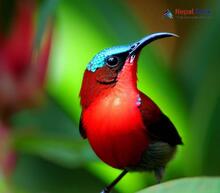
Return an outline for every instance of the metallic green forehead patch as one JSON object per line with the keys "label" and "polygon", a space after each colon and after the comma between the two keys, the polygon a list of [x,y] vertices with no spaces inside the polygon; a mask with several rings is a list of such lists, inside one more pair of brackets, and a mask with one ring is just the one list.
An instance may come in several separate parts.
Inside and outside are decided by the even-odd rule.
{"label": "metallic green forehead patch", "polygon": [[126,45],[124,46],[117,46],[109,48],[107,48],[101,51],[93,57],[93,58],[89,63],[87,66],[87,70],[94,72],[99,68],[103,67],[105,63],[105,59],[109,56],[116,54],[117,54],[129,51],[131,46],[132,45]]}

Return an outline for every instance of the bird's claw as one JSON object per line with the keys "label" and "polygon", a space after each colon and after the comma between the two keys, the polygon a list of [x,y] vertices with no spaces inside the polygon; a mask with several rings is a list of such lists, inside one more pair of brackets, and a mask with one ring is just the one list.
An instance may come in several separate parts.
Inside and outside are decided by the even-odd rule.
{"label": "bird's claw", "polygon": [[106,187],[99,193],[110,193],[110,189]]}

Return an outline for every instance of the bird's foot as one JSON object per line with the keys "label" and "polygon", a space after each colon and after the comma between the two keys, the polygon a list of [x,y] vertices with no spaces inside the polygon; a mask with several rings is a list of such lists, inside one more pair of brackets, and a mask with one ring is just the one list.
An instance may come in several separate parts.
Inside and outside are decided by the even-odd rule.
{"label": "bird's foot", "polygon": [[161,167],[154,170],[154,171],[157,181],[157,183],[161,183],[162,179],[164,175],[164,167]]}
{"label": "bird's foot", "polygon": [[111,189],[110,189],[107,187],[106,187],[99,193],[110,193]]}
{"label": "bird's foot", "polygon": [[109,185],[104,188],[101,192],[102,193],[110,193],[111,191],[114,187],[121,179],[128,171],[127,169],[124,169],[120,175]]}

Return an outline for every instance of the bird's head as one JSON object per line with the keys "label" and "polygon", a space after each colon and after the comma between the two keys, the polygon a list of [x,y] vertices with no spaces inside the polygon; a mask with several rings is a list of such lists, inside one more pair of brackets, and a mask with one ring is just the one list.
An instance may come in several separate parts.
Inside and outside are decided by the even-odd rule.
{"label": "bird's head", "polygon": [[127,45],[111,47],[112,48],[107,48],[97,53],[89,63],[85,72],[84,75],[82,86],[80,93],[82,106],[87,106],[103,89],[110,88],[114,87],[118,82],[122,81],[127,82],[125,81],[133,82],[136,86],[136,79],[137,63],[138,57],[142,49],[147,45],[153,41],[159,39],[169,37],[178,36],[172,33],[162,32],[160,33],[154,33],[147,36],[133,43]]}

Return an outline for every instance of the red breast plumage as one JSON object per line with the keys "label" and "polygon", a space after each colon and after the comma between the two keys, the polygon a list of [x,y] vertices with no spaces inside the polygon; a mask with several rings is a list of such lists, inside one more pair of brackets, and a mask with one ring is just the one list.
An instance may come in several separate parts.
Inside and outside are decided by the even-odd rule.
{"label": "red breast plumage", "polygon": [[133,75],[136,64],[130,63],[127,59],[123,70],[121,71],[119,80],[113,88],[109,88],[103,91],[83,113],[83,118],[82,120],[86,129],[87,136],[92,147],[98,156],[106,163],[116,168],[124,169],[125,167],[137,164],[140,160],[141,156],[148,145],[148,139],[146,133],[146,129],[143,123],[140,111],[138,108],[139,93],[136,87],[136,81],[133,79],[134,75]]}

